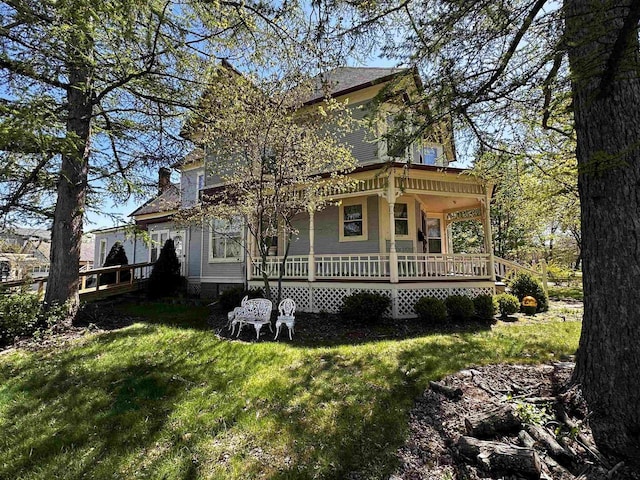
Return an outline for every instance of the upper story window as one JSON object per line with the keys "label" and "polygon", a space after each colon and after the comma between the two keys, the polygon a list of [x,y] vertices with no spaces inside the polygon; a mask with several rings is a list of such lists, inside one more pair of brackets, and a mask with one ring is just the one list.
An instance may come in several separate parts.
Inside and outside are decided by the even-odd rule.
{"label": "upper story window", "polygon": [[368,239],[367,224],[367,210],[366,197],[359,199],[345,199],[339,208],[340,226],[340,230],[339,241],[359,241]]}
{"label": "upper story window", "polygon": [[424,144],[416,144],[414,151],[414,160],[417,164],[428,165],[442,165],[442,146],[435,144],[430,144],[426,143]]}
{"label": "upper story window", "polygon": [[218,219],[214,219],[211,224],[209,254],[209,262],[236,261],[241,260],[242,254],[242,222],[238,219],[228,220]]}
{"label": "upper story window", "polygon": [[196,200],[196,202],[200,202],[202,195],[202,191],[204,187],[205,183],[205,174],[203,173],[198,173],[197,178]]}

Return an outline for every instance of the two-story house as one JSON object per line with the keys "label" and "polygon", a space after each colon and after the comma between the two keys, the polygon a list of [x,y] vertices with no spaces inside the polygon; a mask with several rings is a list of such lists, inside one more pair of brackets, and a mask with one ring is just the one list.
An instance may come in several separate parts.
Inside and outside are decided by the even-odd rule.
{"label": "two-story house", "polygon": [[[345,67],[334,70],[319,81],[317,90],[304,102],[307,109],[323,101],[327,91],[338,100],[348,98],[353,117],[357,119],[371,118],[345,137],[359,165],[350,175],[358,181],[356,189],[335,197],[337,205],[296,217],[295,226],[299,234],[291,243],[283,274],[283,297],[293,297],[300,311],[336,311],[345,295],[359,291],[379,292],[391,297],[394,317],[413,316],[413,304],[423,296],[445,297],[454,294],[475,295],[494,292],[495,279],[490,230],[489,207],[492,186],[482,183],[462,169],[448,167],[455,155],[450,125],[406,145],[394,146],[383,135],[394,114],[398,99],[420,88],[420,81],[415,71],[402,69]],[[154,262],[159,248],[166,238],[174,238],[191,291],[206,297],[214,297],[231,285],[262,286],[262,267],[240,224],[223,233],[211,228],[212,218],[188,228],[175,228],[170,217],[177,209],[191,207],[210,191],[224,187],[207,171],[204,151],[197,149],[175,166],[180,172],[180,186],[168,185],[167,172],[161,173],[159,195],[132,214],[136,224],[147,230],[152,242],[146,253],[148,259]],[[453,252],[451,224],[463,220],[475,220],[483,224],[485,253],[467,254]],[[279,238],[269,260],[269,270],[274,279],[278,276],[284,250],[284,238]],[[392,84],[403,85],[406,91],[396,93],[392,102],[381,101],[381,96]],[[96,245],[108,246],[109,238],[97,235]],[[367,124],[374,125],[377,131],[371,131]]]}

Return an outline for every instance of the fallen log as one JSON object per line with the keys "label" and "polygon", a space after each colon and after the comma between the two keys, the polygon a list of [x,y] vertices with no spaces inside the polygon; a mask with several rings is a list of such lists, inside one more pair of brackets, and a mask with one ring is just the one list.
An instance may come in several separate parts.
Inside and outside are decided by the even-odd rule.
{"label": "fallen log", "polygon": [[542,461],[551,474],[551,477],[555,480],[574,480],[577,478],[571,472],[558,463],[550,456],[543,456]]}
{"label": "fallen log", "polygon": [[455,388],[449,387],[445,385],[434,381],[430,381],[429,384],[431,389],[436,392],[441,394],[448,398],[456,400],[461,398],[464,392],[459,388]]}
{"label": "fallen log", "polygon": [[489,438],[495,436],[499,433],[506,433],[513,432],[521,428],[521,422],[510,405],[504,405],[486,412],[464,418],[464,421],[467,434],[479,438]]}
{"label": "fallen log", "polygon": [[522,446],[527,448],[531,448],[535,445],[535,441],[525,430],[521,430],[518,435],[518,437],[519,441]]}
{"label": "fallen log", "polygon": [[462,436],[458,440],[457,445],[458,453],[462,456],[470,460],[474,461],[480,466],[492,472],[511,473],[517,474],[528,479],[539,479],[541,472],[541,463],[537,454],[533,449],[520,447],[500,442],[478,440],[474,437]]}
{"label": "fallen log", "polygon": [[529,424],[525,426],[526,430],[542,447],[545,450],[553,457],[561,461],[573,460],[573,455],[568,450],[563,447],[547,429],[538,425]]}

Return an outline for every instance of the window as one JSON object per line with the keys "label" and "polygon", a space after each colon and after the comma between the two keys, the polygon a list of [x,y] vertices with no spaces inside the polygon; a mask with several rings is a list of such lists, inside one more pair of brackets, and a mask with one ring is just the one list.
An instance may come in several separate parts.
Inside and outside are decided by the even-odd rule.
{"label": "window", "polygon": [[367,240],[368,236],[367,225],[367,209],[366,198],[344,199],[339,208],[339,241],[358,241]]}
{"label": "window", "polygon": [[150,259],[148,260],[152,263],[155,262],[158,258],[160,250],[164,245],[169,236],[168,231],[159,231],[151,233]]}
{"label": "window", "polygon": [[439,218],[427,218],[426,225],[427,253],[442,253],[442,245],[441,226],[441,222]]}
{"label": "window", "polygon": [[437,160],[439,155],[438,154],[438,148],[435,146],[423,146],[419,151],[419,163],[426,165],[436,165]]}
{"label": "window", "polygon": [[242,249],[242,226],[239,219],[230,220],[214,219],[211,225],[209,256],[209,261],[233,261],[241,259]]}
{"label": "window", "polygon": [[406,236],[409,235],[408,209],[408,205],[403,203],[396,203],[394,206],[394,213],[395,235],[402,235]]}
{"label": "window", "polygon": [[99,266],[103,266],[106,258],[107,239],[102,239],[100,240],[99,251]]}
{"label": "window", "polygon": [[205,177],[204,173],[199,173],[197,176],[197,185],[196,198],[196,202],[199,202],[201,199],[202,191],[204,187],[205,183]]}

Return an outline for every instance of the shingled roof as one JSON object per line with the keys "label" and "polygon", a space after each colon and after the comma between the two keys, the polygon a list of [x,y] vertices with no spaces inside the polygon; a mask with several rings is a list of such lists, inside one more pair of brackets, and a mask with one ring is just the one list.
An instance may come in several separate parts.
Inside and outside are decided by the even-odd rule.
{"label": "shingled roof", "polygon": [[314,103],[323,99],[328,94],[332,96],[337,96],[390,80],[396,75],[409,72],[409,69],[397,68],[363,67],[339,67],[317,76],[313,80],[313,92],[304,103],[309,104]]}
{"label": "shingled roof", "polygon": [[168,212],[178,209],[180,202],[180,196],[179,187],[171,182],[161,194],[148,201],[129,215],[134,216],[164,212]]}

